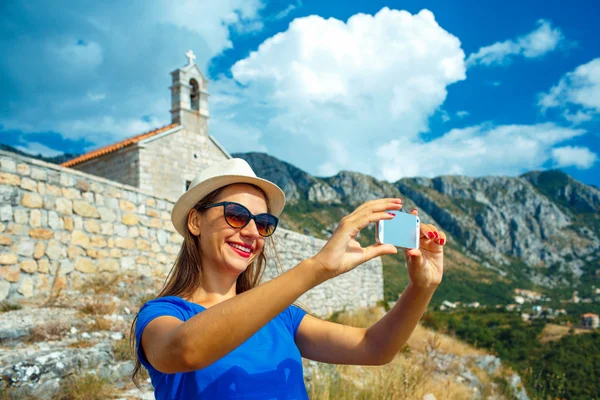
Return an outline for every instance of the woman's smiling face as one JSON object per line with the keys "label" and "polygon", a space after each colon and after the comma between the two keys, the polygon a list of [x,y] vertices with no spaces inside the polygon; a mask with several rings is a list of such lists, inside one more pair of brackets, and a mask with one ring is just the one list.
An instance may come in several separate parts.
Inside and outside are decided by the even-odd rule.
{"label": "woman's smiling face", "polygon": [[[263,249],[265,239],[259,234],[254,220],[250,220],[246,226],[240,229],[231,227],[225,220],[223,206],[218,206],[204,211],[198,215],[199,219],[198,224],[203,267],[215,268],[216,271],[233,275],[237,278],[253,262]],[[220,194],[213,203],[226,202],[235,202],[243,205],[254,215],[268,212],[265,196],[260,190],[253,186],[246,184],[234,184],[224,188]]]}

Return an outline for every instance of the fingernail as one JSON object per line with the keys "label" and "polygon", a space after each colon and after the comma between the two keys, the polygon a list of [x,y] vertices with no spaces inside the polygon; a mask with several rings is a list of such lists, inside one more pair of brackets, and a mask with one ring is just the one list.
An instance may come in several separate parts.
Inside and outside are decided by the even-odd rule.
{"label": "fingernail", "polygon": [[394,213],[388,212],[389,215],[394,216],[396,215]]}
{"label": "fingernail", "polygon": [[429,239],[434,238],[434,234],[432,232],[428,232],[427,235]]}
{"label": "fingernail", "polygon": [[440,245],[444,245],[445,243],[445,239],[440,239]]}
{"label": "fingernail", "polygon": [[438,232],[434,232],[435,238],[439,238]]}

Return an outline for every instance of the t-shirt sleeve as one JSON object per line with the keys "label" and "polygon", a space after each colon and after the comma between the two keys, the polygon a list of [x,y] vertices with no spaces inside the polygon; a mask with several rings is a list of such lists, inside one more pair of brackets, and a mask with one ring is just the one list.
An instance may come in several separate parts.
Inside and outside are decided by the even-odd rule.
{"label": "t-shirt sleeve", "polygon": [[296,334],[299,326],[302,320],[307,313],[306,311],[295,305],[291,305],[287,309],[289,313],[291,322],[292,333],[294,338],[296,337]]}
{"label": "t-shirt sleeve", "polygon": [[169,298],[158,298],[145,303],[138,314],[135,328],[137,352],[138,357],[141,363],[148,369],[153,368],[146,358],[142,347],[141,346],[141,337],[144,330],[149,323],[156,318],[162,316],[171,316],[179,319],[185,322],[185,317],[180,305],[176,302]]}

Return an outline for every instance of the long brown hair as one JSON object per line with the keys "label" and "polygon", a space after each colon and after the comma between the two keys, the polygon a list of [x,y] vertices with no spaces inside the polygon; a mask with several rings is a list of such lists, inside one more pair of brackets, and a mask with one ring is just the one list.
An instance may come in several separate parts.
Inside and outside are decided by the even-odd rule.
{"label": "long brown hair", "polygon": [[[162,288],[156,298],[168,296],[191,297],[196,289],[202,285],[202,269],[200,248],[198,238],[188,231],[187,223],[183,243],[174,264],[169,273]],[[272,237],[267,237],[263,250],[258,256],[237,279],[236,286],[236,295],[258,286],[261,281],[268,259],[265,253],[266,249],[274,255],[276,269],[280,272],[280,259],[275,247],[275,243]],[[135,358],[135,367],[132,374],[132,379],[135,385],[140,388],[141,363],[139,359],[136,346],[135,327],[138,315],[136,314],[130,329],[130,346]],[[201,213],[204,206],[214,203],[225,188],[223,187],[212,192],[199,201],[193,208]],[[262,189],[253,186],[262,192],[267,202],[267,209],[269,209],[268,198]]]}

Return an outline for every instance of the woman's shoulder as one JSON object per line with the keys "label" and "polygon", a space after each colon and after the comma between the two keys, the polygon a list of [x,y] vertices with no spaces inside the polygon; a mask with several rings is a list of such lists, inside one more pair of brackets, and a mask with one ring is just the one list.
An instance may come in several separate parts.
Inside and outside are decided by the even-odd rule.
{"label": "woman's shoulder", "polygon": [[163,296],[147,301],[140,309],[140,313],[145,312],[166,312],[170,314],[174,313],[179,314],[184,317],[190,314],[195,314],[203,310],[204,308],[197,304],[189,302],[178,296]]}

